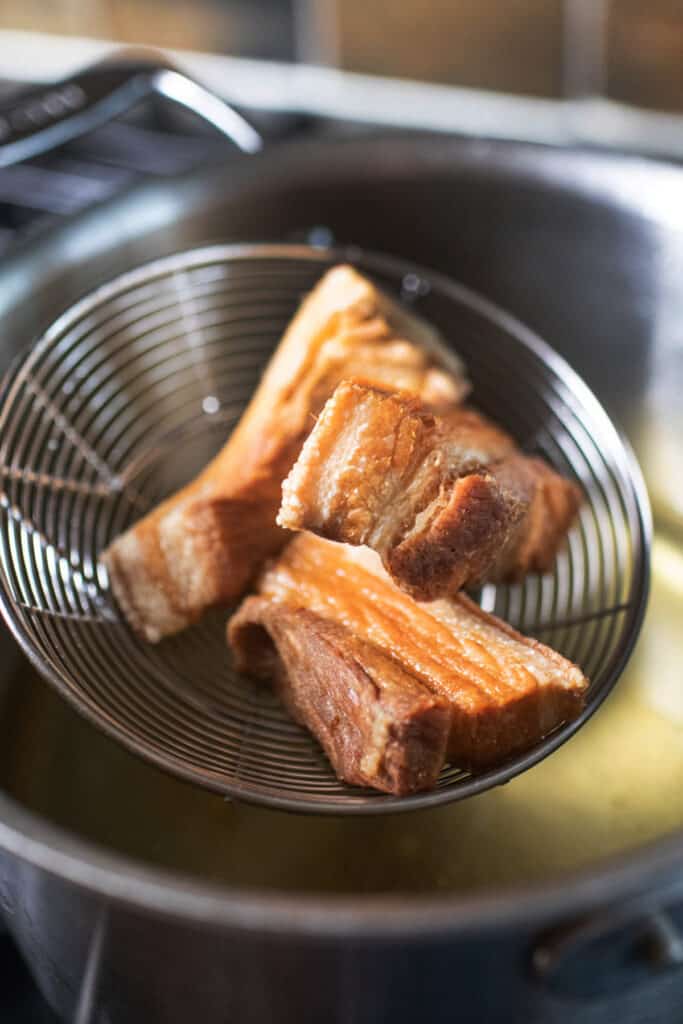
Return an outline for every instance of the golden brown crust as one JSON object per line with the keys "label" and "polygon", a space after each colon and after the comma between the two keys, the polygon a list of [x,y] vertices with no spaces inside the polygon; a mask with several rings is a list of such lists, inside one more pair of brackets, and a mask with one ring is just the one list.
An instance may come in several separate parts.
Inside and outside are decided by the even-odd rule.
{"label": "golden brown crust", "polygon": [[[576,717],[582,710],[587,681],[579,669],[562,656],[483,611],[463,595],[420,605],[393,584],[374,552],[321,540],[310,534],[301,534],[290,543],[259,580],[259,598],[248,598],[229,627],[231,643],[241,645],[242,666],[267,674],[273,671],[273,661],[263,664],[258,653],[264,649],[238,641],[237,627],[254,616],[253,602],[257,600],[260,618],[303,609],[327,623],[343,628],[344,645],[336,647],[339,671],[332,660],[325,664],[325,700],[344,701],[342,661],[352,657],[364,668],[376,665],[375,672],[388,672],[390,662],[406,677],[448,702],[452,717],[447,749],[448,759],[460,767],[479,770],[501,763],[514,754],[533,745],[564,721]],[[316,718],[309,709],[300,717],[317,734]],[[297,658],[295,646],[285,676]],[[308,665],[301,675],[304,680],[313,669]],[[271,635],[279,653],[278,639],[273,629]],[[350,704],[346,712],[353,717],[355,704]]]}
{"label": "golden brown crust", "polygon": [[528,497],[528,511],[520,521],[508,544],[499,555],[495,565],[488,574],[488,578],[498,580],[518,580],[531,571],[545,572],[551,570],[559,549],[579,510],[583,495],[577,484],[559,475],[540,458],[524,456],[518,453],[501,462],[493,471],[501,487],[509,492],[522,492]]}
{"label": "golden brown crust", "polygon": [[291,607],[258,597],[247,598],[229,624],[229,638],[240,669],[271,677],[282,700],[295,719],[309,728],[323,746],[338,776],[350,783],[366,786],[401,795],[433,787],[443,764],[452,715],[447,701],[436,696],[378,650],[358,638],[343,625],[304,609]]}
{"label": "golden brown crust", "polygon": [[369,380],[418,394],[435,408],[448,409],[461,398],[467,387],[460,363],[451,355],[450,371],[436,365],[437,332],[390,301],[350,267],[331,269],[303,303],[267,368],[264,377],[234,433],[220,453],[194,481],[160,505],[111,545],[102,558],[109,572],[114,593],[131,625],[151,642],[193,623],[210,605],[231,603],[240,595],[265,558],[279,550],[288,535],[275,524],[282,479],[287,475],[324,402],[345,375],[362,372]]}
{"label": "golden brown crust", "polygon": [[[461,724],[457,741],[451,741],[450,747],[456,746],[463,764],[476,770],[489,767],[532,746],[561,723],[575,719],[583,710],[588,682],[580,669],[553,649],[530,637],[521,634],[506,622],[485,611],[462,592],[454,598],[431,602],[432,613],[440,622],[452,622],[453,628],[463,629],[463,623],[455,621],[454,610],[465,611],[469,620],[468,628],[474,635],[478,622],[485,631],[487,652],[499,650],[497,657],[505,661],[504,637],[527,650],[527,660],[538,655],[546,665],[549,677],[545,685],[529,686],[525,691],[512,696],[506,710],[506,724],[490,720],[495,714],[490,708],[476,719]],[[501,757],[501,749],[506,750],[505,757]]]}
{"label": "golden brown crust", "polygon": [[309,530],[329,539],[356,545],[367,544],[380,554],[386,568],[403,588],[419,600],[428,600],[486,580],[516,578],[529,571],[550,568],[580,503],[580,490],[540,460],[520,454],[511,438],[473,410],[458,409],[438,416],[418,402],[359,381],[343,381],[326,404],[284,484],[278,523],[291,530]]}
{"label": "golden brown crust", "polygon": [[471,582],[485,579],[491,566],[505,547],[527,508],[523,502],[501,491],[492,477],[485,473],[474,473],[456,480],[442,508],[425,528],[419,531],[412,530],[385,554],[384,562],[392,577],[409,593],[418,600],[432,600],[438,595],[452,593]]}

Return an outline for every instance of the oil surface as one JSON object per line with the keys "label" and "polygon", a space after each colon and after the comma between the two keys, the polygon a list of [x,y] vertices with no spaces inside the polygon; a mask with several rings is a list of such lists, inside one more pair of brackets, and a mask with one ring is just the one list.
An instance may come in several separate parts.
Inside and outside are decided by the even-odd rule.
{"label": "oil surface", "polygon": [[646,624],[628,669],[609,699],[580,733],[544,762],[507,785],[462,803],[388,818],[360,819],[300,817],[231,803],[155,771],[96,732],[27,669],[22,669],[0,696],[0,784],[28,806],[82,836],[145,861],[235,885],[309,891],[356,892],[467,891],[555,875],[657,838],[683,825],[683,541],[659,533],[654,545],[652,594]]}

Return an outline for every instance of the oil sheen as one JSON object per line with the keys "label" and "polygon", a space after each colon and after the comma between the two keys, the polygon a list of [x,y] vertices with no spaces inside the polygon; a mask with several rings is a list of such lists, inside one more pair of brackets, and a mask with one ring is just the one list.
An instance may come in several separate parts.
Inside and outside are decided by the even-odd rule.
{"label": "oil sheen", "polygon": [[652,593],[646,623],[629,667],[611,696],[586,727],[551,757],[511,783],[471,800],[428,811],[371,819],[301,817],[235,804],[171,778],[142,763],[79,719],[47,686],[22,668],[0,698],[0,721],[4,738],[0,755],[0,784],[26,805],[81,836],[144,861],[232,885],[306,891],[351,892],[471,891],[558,875],[663,836],[683,826],[683,540],[659,532],[654,542]]}

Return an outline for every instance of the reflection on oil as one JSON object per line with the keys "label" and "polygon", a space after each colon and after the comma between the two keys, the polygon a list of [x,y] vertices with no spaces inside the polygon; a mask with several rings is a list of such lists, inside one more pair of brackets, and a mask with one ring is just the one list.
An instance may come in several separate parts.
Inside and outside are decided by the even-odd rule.
{"label": "reflection on oil", "polygon": [[153,770],[98,734],[40,682],[23,672],[13,681],[6,698],[0,768],[1,783],[25,803],[64,826],[105,845],[154,863],[232,884],[302,890],[378,892],[390,890],[468,890],[557,874],[662,835],[683,826],[683,689],[679,667],[683,661],[683,545],[660,534],[655,543],[652,599],[645,628],[627,673],[596,717],[558,753],[508,785],[466,802],[430,811],[377,819],[305,818],[232,804]]}

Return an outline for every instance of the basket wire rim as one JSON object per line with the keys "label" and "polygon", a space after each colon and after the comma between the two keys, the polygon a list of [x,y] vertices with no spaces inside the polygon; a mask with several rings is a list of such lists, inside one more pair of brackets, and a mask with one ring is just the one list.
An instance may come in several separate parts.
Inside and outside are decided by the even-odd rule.
{"label": "basket wire rim", "polygon": [[[544,759],[574,735],[603,703],[620,676],[637,639],[646,608],[649,590],[652,519],[645,483],[630,443],[609,417],[596,396],[566,360],[529,327],[494,302],[440,272],[390,256],[350,246],[326,248],[302,245],[255,243],[220,243],[179,252],[143,263],[92,290],[57,317],[45,331],[17,356],[5,375],[0,392],[0,428],[23,370],[42,356],[65,330],[76,326],[97,307],[138,286],[203,265],[226,263],[230,261],[301,260],[326,268],[338,262],[352,263],[362,271],[388,274],[399,280],[412,273],[431,284],[447,297],[492,322],[530,350],[551,370],[555,383],[562,384],[562,399],[579,419],[586,411],[610,439],[611,469],[617,468],[623,488],[617,486],[632,540],[631,591],[635,598],[620,609],[601,609],[598,615],[625,614],[624,637],[607,673],[578,718],[562,725],[526,752],[493,769],[466,779],[464,791],[454,792],[450,785],[408,796],[368,793],[358,787],[345,786],[353,800],[309,793],[306,798],[286,796],[253,782],[230,785],[223,777],[136,742],[103,714],[102,709],[81,690],[78,695],[60,672],[35,649],[23,615],[19,615],[4,568],[7,557],[5,530],[0,530],[0,614],[28,660],[83,717],[136,754],[168,772],[229,797],[293,812],[344,815],[381,814],[427,808],[478,794],[494,786],[501,785]],[[39,629],[51,628],[49,622],[43,622]]]}

